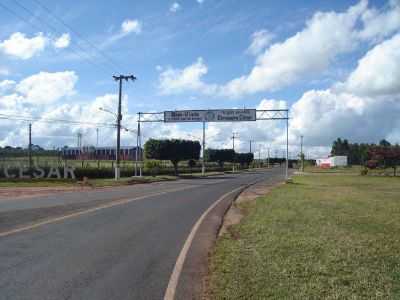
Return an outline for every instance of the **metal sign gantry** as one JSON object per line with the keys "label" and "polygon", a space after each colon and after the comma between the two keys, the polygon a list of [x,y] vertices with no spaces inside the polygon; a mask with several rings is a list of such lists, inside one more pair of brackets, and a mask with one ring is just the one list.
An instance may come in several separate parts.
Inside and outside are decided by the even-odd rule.
{"label": "metal sign gantry", "polygon": [[[219,110],[182,110],[158,112],[139,112],[138,117],[137,144],[136,153],[135,176],[137,176],[137,171],[138,149],[142,149],[141,132],[141,123],[156,122],[170,123],[189,122],[197,122],[203,124],[202,155],[202,174],[205,175],[205,144],[206,146],[205,124],[211,122],[248,122],[266,120],[286,120],[286,161],[285,172],[286,180],[288,177],[289,153],[289,143],[288,139],[289,127],[289,109],[272,109],[268,110],[244,109],[221,109]],[[140,177],[142,174],[142,169],[140,166]],[[250,116],[255,112],[255,118]]]}

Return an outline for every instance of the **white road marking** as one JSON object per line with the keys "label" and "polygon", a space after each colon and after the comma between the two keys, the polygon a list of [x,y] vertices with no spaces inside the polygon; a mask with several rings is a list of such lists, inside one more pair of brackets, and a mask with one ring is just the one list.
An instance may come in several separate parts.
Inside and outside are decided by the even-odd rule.
{"label": "white road marking", "polygon": [[151,197],[165,194],[173,192],[180,191],[192,188],[196,186],[187,186],[187,187],[175,189],[170,190],[157,193],[154,193],[134,198],[127,198],[115,200],[111,200],[111,203],[105,204],[79,212],[73,213],[59,217],[53,218],[26,226],[18,228],[3,232],[0,232],[0,237],[3,237],[18,233],[40,227],[41,226],[58,222],[68,219],[81,216],[90,213],[104,209],[114,207],[114,206],[126,204],[135,201]]}
{"label": "white road marking", "polygon": [[176,262],[172,273],[164,296],[164,300],[174,300],[177,286],[187,254],[197,232],[201,224],[205,218],[213,208],[217,206],[221,201],[229,195],[243,188],[244,187],[239,187],[227,193],[222,196],[207,209],[196,222],[187,238],[181,251]]}

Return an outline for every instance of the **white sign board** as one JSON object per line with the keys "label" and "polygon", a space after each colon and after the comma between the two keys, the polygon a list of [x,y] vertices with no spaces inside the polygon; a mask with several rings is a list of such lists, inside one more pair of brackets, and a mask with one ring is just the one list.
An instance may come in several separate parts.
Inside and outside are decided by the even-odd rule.
{"label": "white sign board", "polygon": [[220,110],[193,110],[171,111],[164,111],[164,122],[170,123],[175,122],[227,122],[250,121],[256,121],[256,109],[224,109]]}

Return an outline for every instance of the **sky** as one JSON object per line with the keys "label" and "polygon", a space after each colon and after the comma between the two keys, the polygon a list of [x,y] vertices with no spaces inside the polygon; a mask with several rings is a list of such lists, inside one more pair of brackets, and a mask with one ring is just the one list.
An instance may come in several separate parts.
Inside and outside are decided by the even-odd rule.
{"label": "sky", "polygon": [[[221,109],[225,108],[290,109],[289,140],[291,157],[299,153],[300,136],[304,136],[305,153],[309,157],[328,156],[332,142],[338,137],[346,138],[353,142],[377,142],[384,138],[393,143],[400,143],[400,0],[376,1],[288,1],[187,0],[173,1],[79,1],[72,5],[71,1],[25,0],[2,0],[0,4],[0,146],[26,146],[28,142],[28,122],[16,119],[35,118],[32,127],[33,143],[49,148],[77,145],[77,133],[82,133],[84,145],[97,145],[97,127],[100,146],[115,146],[116,130],[107,125],[115,123],[115,116],[98,108],[117,112],[118,86],[112,75],[136,75],[137,81],[123,82],[123,125],[131,130],[136,128],[137,112],[156,112],[179,109]],[[258,121],[242,123],[208,123],[206,133],[207,147],[232,148],[231,133],[236,132],[235,148],[243,152],[249,151],[249,141],[253,140],[253,150],[265,157],[269,148],[272,156],[282,153],[286,140],[285,121]],[[143,138],[175,138],[202,139],[202,124],[175,124],[147,123],[143,125]],[[122,145],[136,145],[135,132],[122,131]],[[54,120],[78,121],[82,124],[64,123]]]}

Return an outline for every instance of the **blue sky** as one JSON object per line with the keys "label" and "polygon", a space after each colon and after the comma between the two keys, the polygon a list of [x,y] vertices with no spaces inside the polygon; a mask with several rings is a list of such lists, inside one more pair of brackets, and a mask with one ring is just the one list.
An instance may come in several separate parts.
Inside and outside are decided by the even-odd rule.
{"label": "blue sky", "polygon": [[[386,98],[397,99],[399,81],[393,78],[398,74],[390,70],[386,75],[393,86],[369,90],[361,86],[360,61],[371,51],[387,42],[389,48],[397,45],[400,23],[399,1],[235,1],[231,0],[131,1],[82,1],[71,6],[71,1],[38,1],[97,48],[92,47],[68,28],[56,20],[34,0],[4,0],[0,9],[0,86],[7,87],[0,91],[0,112],[32,115],[39,117],[46,115],[74,119],[67,111],[80,110],[79,120],[110,121],[109,116],[99,117],[93,109],[100,97],[113,110],[112,98],[118,89],[111,76],[117,73],[133,73],[139,80],[124,84],[126,125],[134,128],[135,112],[140,111],[159,111],[175,109],[186,109],[248,107],[271,108],[287,106],[292,109],[291,143],[295,145],[300,134],[309,135],[308,143],[311,153],[324,154],[335,136],[343,136],[358,141],[374,142],[379,137],[398,142],[398,122],[394,119],[382,129],[373,132],[353,131],[353,120],[365,120],[383,116],[386,112],[380,111]],[[228,146],[232,125],[242,130],[243,150],[248,139],[262,140],[271,147],[280,147],[282,140],[282,125],[212,124],[208,127],[211,145]],[[197,126],[178,125],[168,128],[149,127],[148,136],[159,135],[184,137],[188,134],[199,134]],[[22,129],[11,132],[6,128],[0,135],[0,145],[12,144],[23,145],[25,133]],[[93,130],[89,128],[68,128],[58,125],[51,129],[43,127],[55,135],[73,135],[79,130],[87,132],[87,143],[93,143]],[[50,143],[43,132],[38,132],[38,141],[48,146],[58,146],[72,141],[54,139]],[[318,125],[321,118],[314,114],[322,106],[326,110],[320,114],[331,114],[338,120],[326,120]],[[316,128],[308,128],[307,115],[316,122]],[[339,107],[350,102],[343,99],[352,99],[349,107],[353,114],[347,115],[348,109]],[[16,48],[26,42],[26,51],[22,55]],[[22,84],[24,80],[41,73],[51,74],[44,79],[42,74]],[[99,53],[99,49],[117,65],[113,65]],[[389,50],[376,56],[396,55]],[[15,101],[15,106],[5,105],[6,101]],[[383,64],[388,57],[374,61]],[[367,108],[379,105],[371,113]],[[381,78],[371,78],[379,84]],[[337,124],[338,130],[333,130],[332,124]],[[47,87],[52,81],[60,83]],[[377,123],[370,128],[382,127]],[[371,98],[373,103],[363,103]],[[105,144],[114,143],[110,138]],[[19,18],[7,10],[15,12]],[[18,2],[29,10],[22,8]],[[48,99],[42,93],[49,95]]]}

